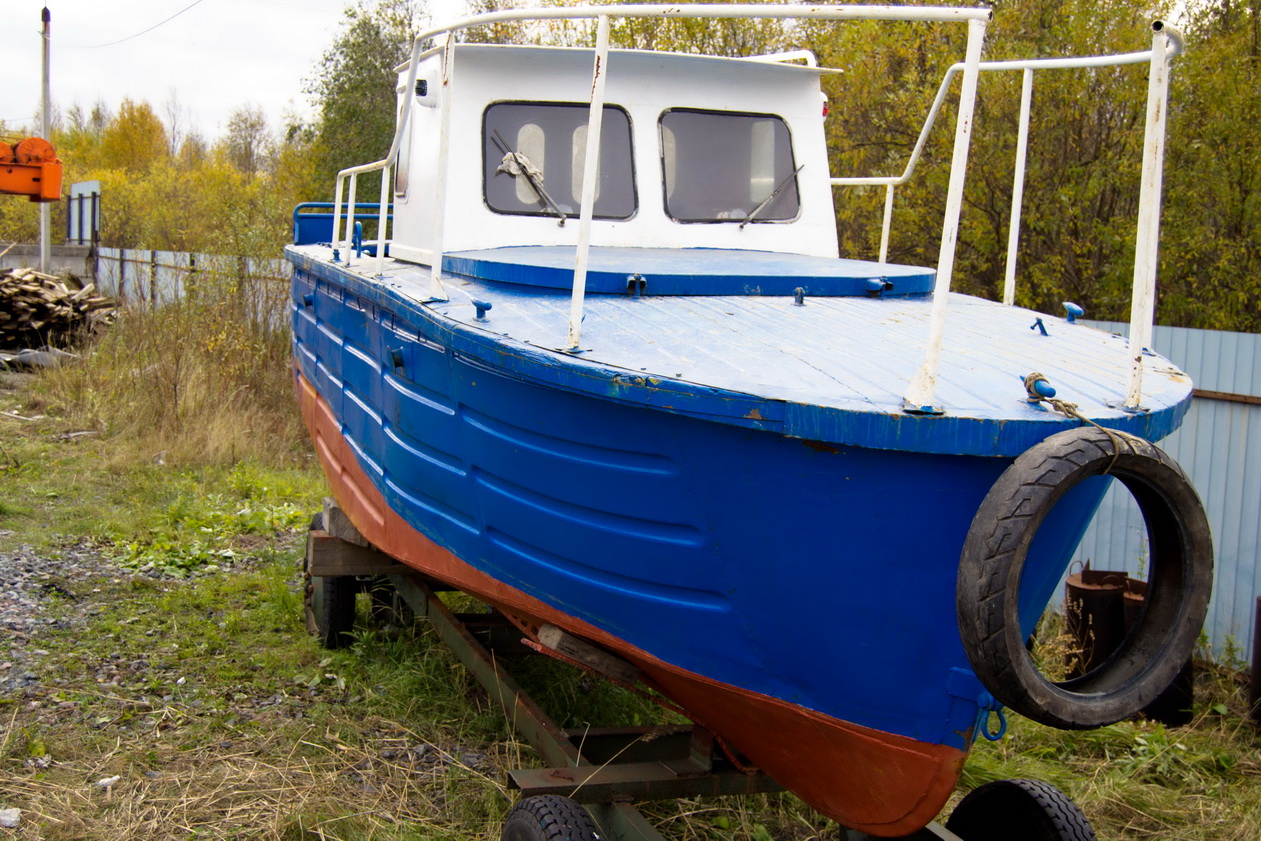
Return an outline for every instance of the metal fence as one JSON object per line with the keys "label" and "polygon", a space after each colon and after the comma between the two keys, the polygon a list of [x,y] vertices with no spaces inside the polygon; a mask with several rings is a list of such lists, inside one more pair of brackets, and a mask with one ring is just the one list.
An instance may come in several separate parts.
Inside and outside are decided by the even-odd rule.
{"label": "metal fence", "polygon": [[180,300],[203,278],[232,278],[241,281],[240,289],[251,312],[276,328],[287,327],[288,313],[285,304],[291,266],[283,259],[262,260],[239,257],[141,249],[100,248],[97,253],[95,275],[98,289],[117,300],[121,306],[160,306]]}
{"label": "metal fence", "polygon": [[[1261,335],[1157,326],[1152,347],[1188,372],[1196,385],[1195,396],[1183,426],[1160,444],[1186,471],[1205,504],[1213,534],[1216,558],[1213,594],[1205,629],[1217,655],[1233,652],[1245,660],[1250,656],[1254,630],[1256,598],[1261,594],[1261,566],[1258,562],[1258,547],[1261,542],[1261,370],[1256,363],[1261,356]],[[1130,494],[1115,482],[1079,547],[1078,559],[1091,561],[1093,568],[1124,569],[1133,574],[1143,573],[1146,562],[1146,536],[1142,517]],[[1128,325],[1118,323],[1093,323],[1097,327],[1125,335]]]}

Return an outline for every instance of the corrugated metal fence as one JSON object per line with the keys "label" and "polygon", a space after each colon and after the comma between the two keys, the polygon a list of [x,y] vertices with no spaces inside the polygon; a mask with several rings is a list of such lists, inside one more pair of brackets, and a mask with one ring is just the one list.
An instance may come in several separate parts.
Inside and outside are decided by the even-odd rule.
{"label": "corrugated metal fence", "polygon": [[[1261,564],[1257,563],[1261,532],[1261,368],[1256,364],[1261,355],[1261,335],[1157,326],[1152,349],[1172,360],[1191,375],[1197,391],[1183,426],[1160,444],[1188,473],[1206,507],[1213,534],[1216,560],[1213,594],[1205,629],[1218,656],[1230,653],[1246,659],[1250,656],[1256,600],[1261,593]],[[1091,561],[1093,568],[1125,569],[1132,574],[1143,573],[1146,560],[1146,538],[1142,517],[1129,493],[1115,482],[1079,547],[1078,559]],[[1128,324],[1094,323],[1097,327],[1126,335]]]}

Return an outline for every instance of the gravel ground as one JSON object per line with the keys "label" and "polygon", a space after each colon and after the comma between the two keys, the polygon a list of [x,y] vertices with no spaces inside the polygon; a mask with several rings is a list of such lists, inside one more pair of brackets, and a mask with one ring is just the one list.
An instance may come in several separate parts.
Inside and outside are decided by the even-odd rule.
{"label": "gravel ground", "polygon": [[23,545],[18,550],[0,554],[0,629],[4,630],[0,648],[0,697],[29,697],[40,689],[39,660],[49,653],[38,647],[40,633],[47,628],[69,629],[81,626],[102,609],[93,596],[100,592],[99,584],[124,578],[120,570],[101,557],[99,551],[83,543],[63,549],[55,556],[37,554],[31,547]]}

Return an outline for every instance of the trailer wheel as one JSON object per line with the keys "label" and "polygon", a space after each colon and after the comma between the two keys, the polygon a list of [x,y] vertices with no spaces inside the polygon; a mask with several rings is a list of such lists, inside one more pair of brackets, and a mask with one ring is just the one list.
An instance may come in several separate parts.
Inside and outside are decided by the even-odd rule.
{"label": "trailer wheel", "polygon": [[307,609],[308,628],[314,627],[314,632],[322,646],[329,649],[337,649],[349,646],[353,641],[352,632],[355,619],[355,601],[360,588],[359,582],[352,576],[312,576],[309,586]]}
{"label": "trailer wheel", "polygon": [[1077,806],[1058,789],[1044,782],[1024,779],[1011,779],[988,783],[970,792],[953,811],[946,825],[947,829],[965,841],[1007,841],[1017,838],[1027,841],[1096,841],[1096,836],[1089,822]]}
{"label": "trailer wheel", "polygon": [[501,841],[600,841],[599,831],[590,814],[584,807],[567,797],[547,795],[524,798],[515,805],[506,819],[501,836]]}
{"label": "trailer wheel", "polygon": [[[991,488],[974,517],[961,554],[956,591],[959,630],[967,657],[981,682],[1000,701],[1028,718],[1061,729],[1091,729],[1126,718],[1150,704],[1172,681],[1190,655],[1206,615],[1212,576],[1212,543],[1208,522],[1199,498],[1179,466],[1156,446],[1132,435],[1083,426],[1053,435],[1021,454]],[[1115,653],[1086,675],[1058,683],[1050,682],[1034,665],[1021,632],[1018,611],[1022,570],[1033,540],[1049,512],[1064,495],[1085,479],[1107,474],[1119,479],[1133,495],[1146,523],[1151,562],[1147,596],[1139,621]]]}

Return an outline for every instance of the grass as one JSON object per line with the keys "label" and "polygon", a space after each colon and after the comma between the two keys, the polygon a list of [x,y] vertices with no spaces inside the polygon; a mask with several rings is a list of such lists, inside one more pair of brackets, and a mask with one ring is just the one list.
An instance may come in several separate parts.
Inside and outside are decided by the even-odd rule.
{"label": "grass", "polygon": [[[495,839],[514,795],[506,786],[506,768],[538,762],[530,749],[508,735],[502,714],[423,624],[398,631],[361,630],[352,649],[330,653],[319,648],[302,626],[300,550],[305,524],[325,489],[296,429],[284,360],[273,341],[258,342],[237,375],[270,364],[272,379],[223,402],[195,398],[201,383],[224,382],[222,372],[190,372],[215,360],[186,329],[182,370],[189,399],[179,411],[142,404],[143,392],[125,385],[153,337],[131,352],[121,331],[80,366],[37,377],[0,374],[0,553],[23,546],[69,558],[87,545],[110,562],[87,580],[67,574],[50,608],[67,620],[34,638],[40,682],[26,694],[0,698],[0,808],[21,808],[23,823],[4,837],[66,841],[70,839]],[[1187,841],[1253,841],[1261,836],[1261,737],[1245,715],[1246,693],[1238,664],[1206,662],[1198,678],[1195,722],[1175,730],[1144,722],[1125,722],[1095,731],[1059,733],[1012,716],[1006,738],[978,744],[963,775],[964,788],[1005,777],[1029,777],[1057,784],[1081,805],[1102,839],[1178,838]],[[788,794],[723,799],[684,799],[644,805],[643,811],[670,839],[840,840],[841,831]],[[538,657],[514,673],[566,725],[649,722],[661,716],[654,706]],[[108,405],[103,393],[132,399],[126,412]],[[146,329],[144,321],[122,321],[121,329]]]}

